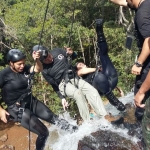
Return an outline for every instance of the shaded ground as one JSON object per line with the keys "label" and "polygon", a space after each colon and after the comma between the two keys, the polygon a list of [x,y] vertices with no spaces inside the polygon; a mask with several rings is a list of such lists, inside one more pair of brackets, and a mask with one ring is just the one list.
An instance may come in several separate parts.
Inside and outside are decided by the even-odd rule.
{"label": "shaded ground", "polygon": [[[27,130],[20,126],[16,125],[12,122],[10,122],[6,124],[1,121],[0,122],[0,150],[28,150],[29,146],[29,139],[28,141],[29,134],[28,130]],[[34,145],[36,137],[36,135],[32,133],[30,133],[31,137],[30,144],[30,150],[35,150],[35,146]]]}

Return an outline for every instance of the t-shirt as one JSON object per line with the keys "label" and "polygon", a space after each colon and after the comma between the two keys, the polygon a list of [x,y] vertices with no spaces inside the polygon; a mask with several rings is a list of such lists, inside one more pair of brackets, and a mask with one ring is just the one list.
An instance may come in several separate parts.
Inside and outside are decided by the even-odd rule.
{"label": "t-shirt", "polygon": [[43,64],[43,72],[42,72],[45,76],[45,72],[47,76],[51,78],[53,78],[49,81],[48,81],[50,84],[54,82],[53,80],[55,80],[55,81],[59,86],[59,84],[61,81],[66,70],[68,65],[67,65],[68,63],[66,55],[66,51],[62,49],[58,48],[55,49],[54,48],[51,52],[50,50],[50,54],[51,54],[53,58],[53,62],[49,64]]}
{"label": "t-shirt", "polygon": [[145,2],[144,0],[138,8],[136,12],[135,18],[135,22],[141,35],[142,35],[144,39],[148,37],[150,37],[150,0],[145,0]]}
{"label": "t-shirt", "polygon": [[2,100],[9,106],[15,103],[19,97],[23,94],[27,92],[28,83],[28,79],[30,72],[29,73],[30,69],[31,66],[29,65],[25,65],[25,66],[22,72],[21,73],[17,73],[11,70],[11,68],[9,67],[6,68],[1,71],[0,72],[0,87],[2,91]]}
{"label": "t-shirt", "polygon": [[[71,64],[68,64],[68,58],[67,60],[66,50],[60,48],[56,48],[51,51],[50,52],[50,53],[53,57],[53,62],[49,64],[43,64],[43,70],[42,74],[44,78],[45,78],[48,83],[52,85],[52,87],[56,93],[57,93],[60,98],[61,99],[65,97],[60,93],[59,88],[60,87],[58,87],[62,79],[64,79],[65,75],[66,75],[66,71],[68,71],[68,69],[72,70]],[[72,59],[76,58],[75,52],[74,54],[73,52]],[[70,72],[70,76],[71,76],[73,72],[73,70],[71,74]],[[70,78],[71,80],[71,77]]]}
{"label": "t-shirt", "polygon": [[[137,33],[136,35],[137,41],[137,45],[141,53],[141,51],[143,46],[144,40],[145,38],[150,37],[150,0],[145,0],[145,2],[144,0],[138,8],[136,12],[135,19],[135,29]],[[145,60],[144,65],[142,69],[144,69],[146,67],[150,67],[150,56],[147,56],[149,57]]]}

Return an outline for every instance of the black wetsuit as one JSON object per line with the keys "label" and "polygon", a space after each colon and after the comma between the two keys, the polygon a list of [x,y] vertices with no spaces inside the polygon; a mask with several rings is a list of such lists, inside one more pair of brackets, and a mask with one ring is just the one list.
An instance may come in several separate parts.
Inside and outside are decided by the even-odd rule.
{"label": "black wetsuit", "polygon": [[116,86],[118,82],[118,76],[117,72],[108,55],[108,50],[107,43],[105,39],[104,34],[100,34],[98,37],[98,39],[101,39],[98,42],[99,53],[100,61],[102,66],[102,70],[101,71],[97,70],[93,73],[87,74],[83,76],[82,76],[84,80],[91,84],[96,88],[99,93],[100,94],[104,94],[111,104],[116,107],[119,111],[124,111],[126,108],[124,104],[120,101],[117,98],[113,93],[112,91]]}
{"label": "black wetsuit", "polygon": [[[139,49],[139,53],[140,55],[143,46],[144,40],[149,37],[150,37],[150,17],[149,19],[150,11],[150,0],[147,0],[143,1],[136,11],[135,20],[135,36],[137,41],[137,45]],[[141,69],[141,74],[136,76],[134,92],[134,94],[136,94],[141,86],[141,85],[144,81],[148,73],[150,66],[150,56],[148,56],[148,57],[143,64],[142,71]],[[142,119],[144,109],[140,108],[137,108],[135,113],[136,117],[140,120]],[[150,96],[150,92],[149,90],[146,94],[145,99],[143,101],[144,103],[146,98]]]}
{"label": "black wetsuit", "polygon": [[[16,122],[21,122],[21,125],[27,129],[33,132],[38,135],[38,137],[36,141],[36,150],[43,150],[45,143],[46,140],[49,134],[47,127],[39,120],[39,118],[53,124],[58,124],[61,128],[66,129],[65,126],[66,124],[68,129],[69,125],[68,127],[69,123],[62,119],[59,120],[58,116],[57,116],[47,107],[41,102],[34,97],[26,93],[30,93],[30,90],[27,90],[28,84],[28,78],[30,73],[29,72],[30,66],[25,65],[24,70],[20,73],[16,73],[11,70],[10,67],[6,68],[0,72],[0,87],[2,90],[2,98],[3,100],[7,105],[8,106],[7,110],[11,116],[12,120]],[[22,112],[21,118],[18,118],[18,114],[21,112],[19,111],[20,105],[15,104],[18,102],[26,109]],[[23,98],[23,100],[19,98],[23,95],[27,95]],[[61,126],[61,122],[63,122],[63,127]],[[32,100],[32,105],[31,102],[31,98]]]}
{"label": "black wetsuit", "polygon": [[87,74],[81,77],[85,80],[94,86],[99,92],[100,93],[105,94],[113,90],[116,86],[118,82],[118,77],[117,72],[112,63],[108,55],[108,49],[106,41],[104,41],[97,43],[100,45],[98,45],[100,49],[99,54],[102,67],[102,71],[98,71],[96,74],[95,72],[93,73]]}

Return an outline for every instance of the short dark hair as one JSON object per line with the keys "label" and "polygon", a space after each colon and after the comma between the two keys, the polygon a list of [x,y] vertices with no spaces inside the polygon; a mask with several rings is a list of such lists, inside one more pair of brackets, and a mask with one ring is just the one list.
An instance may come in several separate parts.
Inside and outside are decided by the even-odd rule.
{"label": "short dark hair", "polygon": [[85,63],[82,61],[78,61],[80,62],[76,62],[75,66],[74,64],[74,68],[77,72],[78,68],[77,67],[79,63]]}

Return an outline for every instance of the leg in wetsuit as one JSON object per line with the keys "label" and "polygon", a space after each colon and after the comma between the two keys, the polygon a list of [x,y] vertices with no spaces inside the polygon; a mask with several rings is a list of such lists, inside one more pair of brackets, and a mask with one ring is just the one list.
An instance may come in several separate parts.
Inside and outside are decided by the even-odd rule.
{"label": "leg in wetsuit", "polygon": [[98,38],[98,46],[99,50],[98,55],[99,55],[102,67],[102,71],[97,73],[96,74],[93,81],[93,85],[99,92],[104,94],[112,105],[114,105],[118,110],[123,111],[126,109],[123,103],[122,103],[116,98],[112,92],[112,91],[116,86],[118,82],[118,76],[117,72],[108,55],[108,48],[105,37],[103,31],[103,21],[102,19],[98,19],[98,24],[96,28],[96,30]]}
{"label": "leg in wetsuit", "polygon": [[[39,118],[60,127],[62,129],[67,130],[71,132],[75,131],[77,128],[78,127],[69,124],[66,120],[58,118],[58,116],[53,113],[48,107],[34,97],[33,96],[31,109],[30,110],[30,105],[31,95],[30,95],[23,100],[22,103],[27,102],[27,103],[25,106],[25,110],[22,115],[21,122],[21,126],[23,126],[25,128],[38,135],[36,142],[36,150],[43,150],[45,145],[46,140],[49,134],[49,132],[47,128],[38,118]],[[13,121],[18,122],[18,113],[20,105],[14,104],[10,106],[8,106],[8,110],[7,110],[14,119],[13,120]]]}

